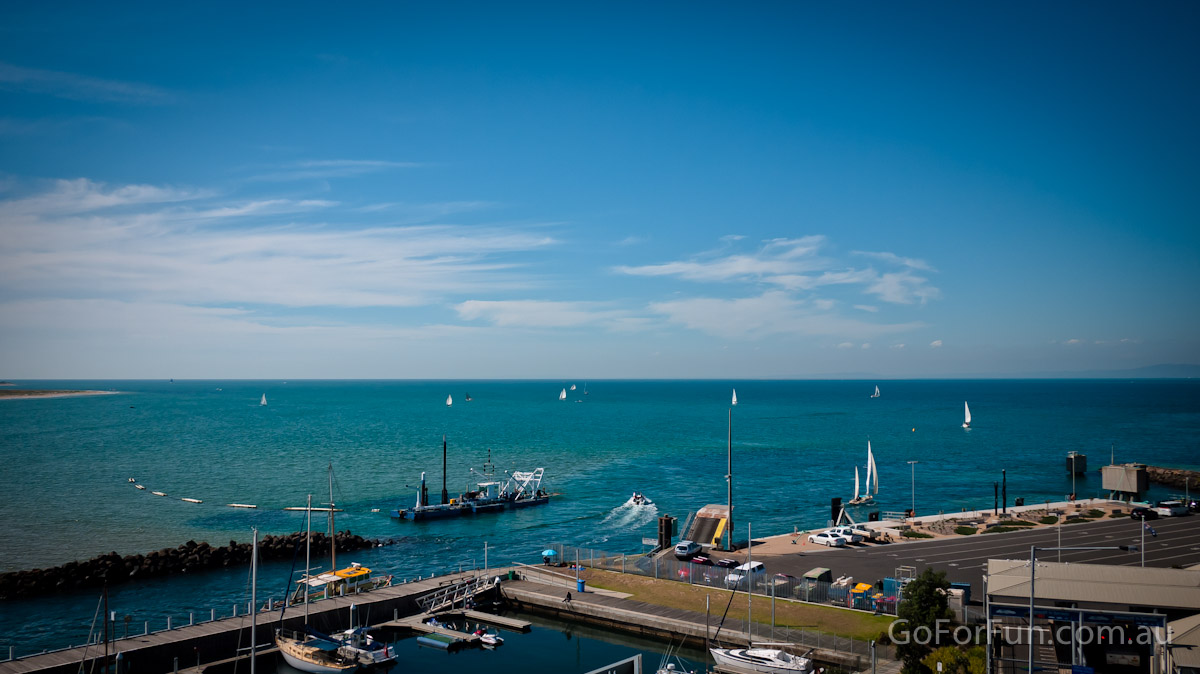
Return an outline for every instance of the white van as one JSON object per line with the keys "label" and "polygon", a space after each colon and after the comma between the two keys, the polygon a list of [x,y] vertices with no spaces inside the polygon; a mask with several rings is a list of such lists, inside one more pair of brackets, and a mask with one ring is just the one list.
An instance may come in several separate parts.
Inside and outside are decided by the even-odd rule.
{"label": "white van", "polygon": [[727,587],[731,588],[749,587],[749,584],[760,582],[765,575],[765,565],[761,562],[750,562],[735,567],[726,577],[724,582]]}
{"label": "white van", "polygon": [[1161,517],[1172,517],[1186,515],[1188,512],[1188,507],[1181,501],[1176,500],[1172,501],[1159,501],[1154,509]]}

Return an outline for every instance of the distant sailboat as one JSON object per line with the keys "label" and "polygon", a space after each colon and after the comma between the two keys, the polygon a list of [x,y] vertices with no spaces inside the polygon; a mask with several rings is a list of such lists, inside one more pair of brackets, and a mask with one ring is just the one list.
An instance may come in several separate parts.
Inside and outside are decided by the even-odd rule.
{"label": "distant sailboat", "polygon": [[465,395],[465,401],[469,402],[473,400],[472,399],[468,392]]}
{"label": "distant sailboat", "polygon": [[964,405],[965,418],[962,427],[969,430],[971,422],[971,414],[969,408],[965,400]]}
{"label": "distant sailboat", "polygon": [[586,395],[588,395],[587,387],[587,383],[585,382],[583,394]]}
{"label": "distant sailboat", "polygon": [[738,403],[736,392],[736,389],[733,389],[731,405],[736,406]]}
{"label": "distant sailboat", "polygon": [[269,403],[267,403],[267,399],[264,392],[261,398],[260,402],[260,406],[265,406]]}
{"label": "distant sailboat", "polygon": [[565,387],[560,393],[560,394],[558,398],[561,402],[562,401],[566,400],[566,391]]}
{"label": "distant sailboat", "polygon": [[576,390],[576,385],[572,384],[569,389],[569,390],[574,391]]}
{"label": "distant sailboat", "polygon": [[451,406],[453,401],[452,400],[452,396],[448,394],[446,401],[446,406]]}
{"label": "distant sailboat", "polygon": [[880,391],[878,386],[875,386],[874,394],[869,397],[873,398],[877,398],[880,397]]}

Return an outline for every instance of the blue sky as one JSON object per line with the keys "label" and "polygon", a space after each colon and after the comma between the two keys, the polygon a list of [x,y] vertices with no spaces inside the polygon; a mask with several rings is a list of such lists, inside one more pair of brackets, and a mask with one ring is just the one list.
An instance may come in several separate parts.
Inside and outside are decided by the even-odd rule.
{"label": "blue sky", "polygon": [[1199,65],[1200,9],[1193,3],[1070,3],[970,6],[954,3],[595,4],[395,3],[336,9],[324,4],[29,5],[0,9],[0,378],[492,378],[946,376],[1111,369],[1200,361]]}

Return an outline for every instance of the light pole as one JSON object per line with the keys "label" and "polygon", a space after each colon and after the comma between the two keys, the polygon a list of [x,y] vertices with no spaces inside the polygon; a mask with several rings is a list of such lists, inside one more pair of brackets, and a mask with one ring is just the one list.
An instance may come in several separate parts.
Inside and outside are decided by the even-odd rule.
{"label": "light pole", "polygon": [[1129,551],[1138,550],[1137,546],[1088,546],[1066,547],[1040,547],[1031,546],[1030,561],[1030,589],[1029,612],[1028,618],[1029,622],[1028,657],[1028,673],[1033,674],[1033,646],[1035,586],[1036,568],[1036,554],[1038,550],[1047,551],[1061,550],[1074,551],[1097,551],[1116,550]]}
{"label": "light pole", "polygon": [[911,517],[915,517],[915,465],[920,462],[915,460],[906,462],[910,465],[911,479],[912,500]]}

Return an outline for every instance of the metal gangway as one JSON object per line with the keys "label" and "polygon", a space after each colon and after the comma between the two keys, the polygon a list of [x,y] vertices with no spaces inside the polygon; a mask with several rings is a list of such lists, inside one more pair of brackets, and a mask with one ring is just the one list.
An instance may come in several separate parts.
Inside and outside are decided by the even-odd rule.
{"label": "metal gangway", "polygon": [[465,605],[465,601],[478,593],[495,586],[496,580],[487,576],[475,576],[475,577],[459,580],[438,589],[417,599],[417,604],[424,613],[433,613],[450,608],[461,602]]}

